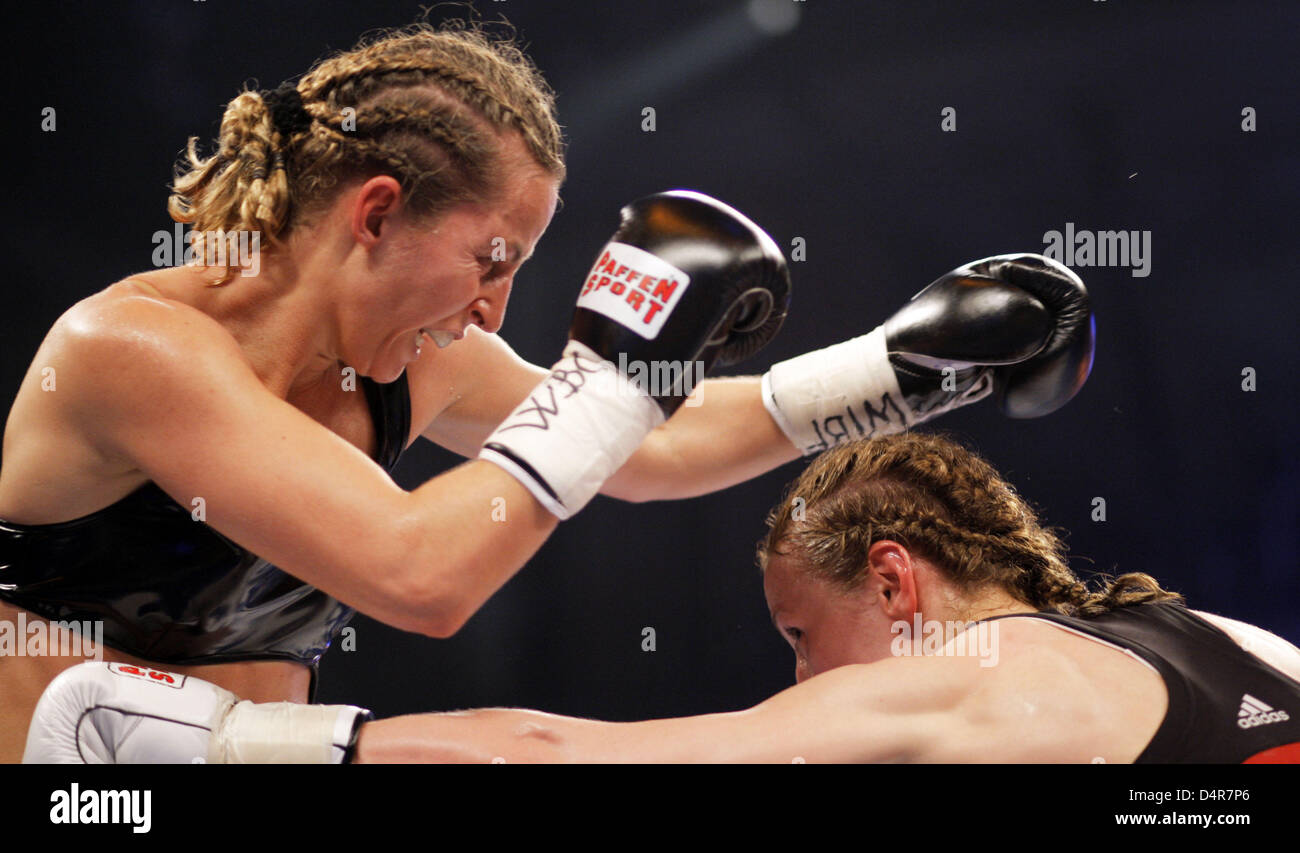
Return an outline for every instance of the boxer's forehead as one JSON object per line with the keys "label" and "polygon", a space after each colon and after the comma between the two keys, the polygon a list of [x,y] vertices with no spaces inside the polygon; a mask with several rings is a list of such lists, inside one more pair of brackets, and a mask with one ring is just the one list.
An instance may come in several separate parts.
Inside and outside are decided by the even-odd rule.
{"label": "boxer's forehead", "polygon": [[770,613],[786,612],[804,607],[823,593],[821,586],[809,571],[806,562],[793,552],[787,550],[785,554],[774,552],[769,555],[764,573],[764,590]]}

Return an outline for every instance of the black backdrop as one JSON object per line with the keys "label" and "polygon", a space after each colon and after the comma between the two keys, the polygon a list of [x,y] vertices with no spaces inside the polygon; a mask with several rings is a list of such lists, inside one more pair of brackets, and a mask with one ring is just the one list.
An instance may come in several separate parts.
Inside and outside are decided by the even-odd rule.
{"label": "black backdrop", "polygon": [[[528,360],[550,365],[562,343],[577,285],[627,200],[661,189],[687,186],[741,207],[786,247],[803,237],[807,259],[794,264],[794,311],[777,341],[734,373],[760,373],[772,362],[870,330],[922,286],[957,264],[1003,251],[1044,251],[1044,232],[1066,228],[1150,231],[1149,276],[1124,267],[1079,268],[1093,295],[1100,340],[1092,380],[1066,409],[1040,421],[1008,422],[988,404],[949,415],[942,426],[970,440],[1057,524],[1066,527],[1078,571],[1150,571],[1200,607],[1260,624],[1300,643],[1296,343],[1297,63],[1298,6],[1285,2],[863,2],[776,0],[767,13],[799,18],[789,32],[762,33],[741,1],[478,2],[479,12],[511,19],[555,89],[571,146],[563,208],[517,282],[503,336]],[[637,506],[601,498],[559,529],[534,560],[450,641],[411,636],[358,617],[355,652],[333,648],[323,661],[321,700],[365,703],[381,714],[507,704],[618,720],[743,708],[792,682],[792,656],[769,625],[752,553],[763,515],[801,464],[704,499]],[[413,2],[173,2],[41,4],[13,29],[6,53],[8,135],[4,305],[0,320],[0,397],[10,400],[45,330],[69,304],[150,263],[152,232],[170,226],[164,206],[171,165],[189,134],[212,138],[224,103],[249,79],[269,88],[373,27],[405,24],[420,14]],[[428,444],[408,452],[397,478],[411,487],[458,461]],[[41,110],[56,107],[57,132],[40,131]],[[1106,498],[1107,520],[1091,520],[1094,497]],[[956,131],[941,130],[943,108],[956,109]],[[656,109],[656,131],[641,129],[645,106]],[[643,628],[655,628],[656,650],[642,651]],[[1242,390],[1244,369],[1253,368],[1258,390]],[[1257,129],[1242,129],[1249,106]]]}

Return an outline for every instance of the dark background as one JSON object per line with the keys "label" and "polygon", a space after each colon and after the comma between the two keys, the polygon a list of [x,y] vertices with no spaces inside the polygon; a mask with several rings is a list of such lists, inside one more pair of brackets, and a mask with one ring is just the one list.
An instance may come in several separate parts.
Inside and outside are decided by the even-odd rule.
{"label": "dark background", "polygon": [[[697,188],[741,208],[788,248],[796,236],[807,240],[807,261],[795,264],[792,315],[776,342],[734,373],[760,373],[773,362],[871,330],[928,281],[966,261],[1008,251],[1043,251],[1046,230],[1151,230],[1151,276],[1134,278],[1127,268],[1078,268],[1092,293],[1100,338],[1092,380],[1067,408],[1041,421],[1006,421],[990,403],[959,411],[940,422],[981,449],[1054,523],[1070,530],[1069,547],[1078,571],[1149,571],[1199,607],[1256,623],[1300,643],[1296,345],[1297,47],[1300,18],[1295,2],[776,2],[801,18],[792,32],[764,36],[748,21],[744,2],[478,2],[479,12],[513,21],[556,91],[571,149],[563,207],[517,282],[503,336],[527,359],[549,366],[560,349],[578,285],[626,201],[664,188]],[[407,635],[358,617],[355,652],[332,649],[323,662],[321,700],[367,704],[380,714],[506,704],[619,720],[743,708],[793,682],[793,657],[769,624],[752,552],[766,511],[802,464],[795,462],[750,483],[700,500],[637,506],[600,498],[556,533],[533,561],[449,641]],[[69,304],[150,263],[152,232],[171,227],[164,208],[171,166],[188,136],[214,137],[222,108],[246,80],[270,88],[373,27],[409,24],[420,12],[414,2],[172,2],[39,4],[6,48],[8,136],[4,297],[0,318],[0,397],[10,401],[46,329]],[[458,461],[423,442],[404,457],[397,479],[411,487]],[[57,108],[57,133],[39,131],[42,107]],[[940,110],[957,109],[957,132],[940,132]],[[642,107],[657,109],[657,131],[641,131]],[[1091,521],[1092,498],[1107,499],[1107,521]],[[1242,109],[1257,110],[1258,131],[1242,132]],[[642,628],[656,629],[657,651],[641,651]],[[1257,371],[1258,391],[1242,390],[1243,368]]]}

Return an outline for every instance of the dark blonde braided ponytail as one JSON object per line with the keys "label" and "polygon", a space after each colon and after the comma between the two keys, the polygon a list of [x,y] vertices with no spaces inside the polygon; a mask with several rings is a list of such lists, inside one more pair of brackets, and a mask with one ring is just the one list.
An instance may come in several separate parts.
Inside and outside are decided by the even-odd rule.
{"label": "dark blonde braided ponytail", "polygon": [[1181,596],[1163,590],[1151,576],[1134,572],[1106,582],[1100,591],[1092,591],[1066,565],[1063,543],[1054,531],[1041,525],[1033,509],[984,459],[957,443],[939,435],[911,432],[841,445],[822,454],[810,464],[768,516],[768,533],[759,546],[758,557],[763,568],[771,554],[795,553],[815,575],[849,589],[865,580],[868,550],[877,540],[896,540],[937,565],[961,588],[970,591],[993,583],[1032,607],[1074,615],[1095,615],[1118,606],[1159,601],[1181,601]]}

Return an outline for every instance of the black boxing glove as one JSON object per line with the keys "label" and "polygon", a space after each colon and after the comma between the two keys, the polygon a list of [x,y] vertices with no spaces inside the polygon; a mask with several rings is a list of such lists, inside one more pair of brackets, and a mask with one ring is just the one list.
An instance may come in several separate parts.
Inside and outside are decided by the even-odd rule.
{"label": "black boxing glove", "polygon": [[642,198],[623,208],[621,225],[596,261],[580,295],[569,335],[619,367],[670,416],[692,392],[691,377],[700,378],[715,364],[732,364],[758,351],[777,333],[787,312],[791,288],[788,268],[778,247],[766,233],[739,212],[705,195],[687,191],[672,191]]}
{"label": "black boxing glove", "polygon": [[895,433],[995,393],[1004,414],[1016,418],[1038,417],[1059,409],[1080,390],[1090,372],[1095,342],[1095,327],[1084,283],[1065,266],[1036,254],[993,256],[956,269],[922,290],[890,319],[869,334],[774,366],[763,379],[764,401],[774,419],[795,445],[808,455],[852,439]]}
{"label": "black boxing glove", "polygon": [[580,293],[565,353],[550,374],[488,439],[478,456],[511,472],[551,513],[564,520],[579,510],[632,455],[648,433],[680,407],[711,366],[738,360],[756,351],[774,335],[784,318],[791,290],[784,258],[768,235],[734,209],[699,193],[676,191],[642,198],[623,209],[621,226],[599,255]]}

